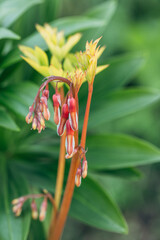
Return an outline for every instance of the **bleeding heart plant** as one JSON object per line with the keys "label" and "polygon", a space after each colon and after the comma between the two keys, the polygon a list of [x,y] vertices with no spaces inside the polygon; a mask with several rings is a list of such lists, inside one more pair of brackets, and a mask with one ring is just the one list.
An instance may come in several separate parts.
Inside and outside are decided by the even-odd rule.
{"label": "bleeding heart plant", "polygon": [[[60,237],[63,230],[71,202],[74,189],[74,186],[80,187],[81,183],[81,178],[86,178],[88,166],[85,154],[87,129],[88,122],[95,75],[109,66],[107,65],[97,67],[97,61],[105,49],[104,47],[100,48],[97,45],[100,39],[86,43],[86,48],[84,52],[78,52],[74,54],[68,53],[72,48],[80,39],[81,35],[78,33],[65,40],[63,32],[57,32],[57,29],[51,28],[47,23],[44,27],[37,25],[37,29],[40,33],[46,42],[52,55],[50,60],[50,64],[46,53],[41,49],[37,47],[33,49],[24,46],[20,46],[20,50],[24,53],[23,59],[28,62],[31,66],[45,77],[43,82],[38,91],[33,103],[29,108],[29,112],[26,117],[26,121],[28,124],[32,123],[32,129],[34,130],[38,129],[38,133],[45,129],[45,119],[47,122],[50,118],[50,111],[48,107],[50,88],[54,88],[55,92],[52,97],[54,113],[54,122],[57,126],[57,133],[61,138],[56,188],[54,197],[45,190],[43,194],[32,194],[18,198],[13,200],[13,211],[17,217],[22,212],[22,207],[25,201],[31,198],[32,200],[31,204],[32,216],[34,219],[38,219],[38,212],[35,200],[37,198],[43,198],[39,217],[40,221],[44,221],[47,209],[47,201],[50,200],[54,208],[53,215],[50,227],[49,240],[58,240]],[[79,142],[79,128],[78,130],[79,108],[78,93],[81,86],[86,80],[88,83],[88,96],[81,137]],[[71,161],[69,174],[61,206],[59,206],[61,197],[64,174],[65,162],[65,158],[72,158]],[[66,95],[64,89],[64,88],[68,89]]]}

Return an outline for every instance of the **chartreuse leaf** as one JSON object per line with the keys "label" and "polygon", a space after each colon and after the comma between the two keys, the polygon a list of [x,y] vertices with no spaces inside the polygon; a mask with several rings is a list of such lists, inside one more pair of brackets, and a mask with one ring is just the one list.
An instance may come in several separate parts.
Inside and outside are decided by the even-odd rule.
{"label": "chartreuse leaf", "polygon": [[88,164],[90,169],[102,170],[109,169],[117,169],[126,168],[130,167],[155,163],[160,161],[160,149],[149,143],[143,140],[125,135],[107,134],[105,135],[96,135],[87,137],[87,146],[89,150],[87,153]]}
{"label": "chartreuse leaf", "polygon": [[[10,86],[5,89],[0,95],[0,104],[2,104],[12,111],[25,119],[25,116],[28,114],[29,110],[29,106],[31,106],[38,91],[38,87],[34,84],[30,82],[25,82],[27,83],[23,83],[15,85]],[[50,100],[48,105],[50,110],[51,116],[49,121],[46,121],[47,125],[48,126],[55,129],[55,125],[53,121],[53,108],[51,103]]]}
{"label": "chartreuse leaf", "polygon": [[6,28],[0,28],[0,40],[3,39],[10,39],[19,40],[20,38],[20,36],[16,34],[12,31]]}
{"label": "chartreuse leaf", "polygon": [[30,222],[30,214],[25,211],[25,208],[21,216],[22,217],[16,218],[12,212],[12,210],[11,201],[15,198],[20,197],[20,196],[28,193],[28,189],[26,183],[22,177],[18,173],[17,176],[13,176],[8,170],[5,161],[5,160],[1,155],[0,164],[0,183],[1,181],[0,196],[1,201],[0,208],[0,239],[3,240],[26,240],[28,234]]}
{"label": "chartreuse leaf", "polygon": [[[50,23],[51,27],[56,27],[59,31],[62,30],[64,31],[64,36],[68,36],[76,32],[80,32],[91,28],[98,28],[105,25],[106,23],[106,19],[100,19],[99,17],[95,18],[96,17],[80,16],[72,16],[70,17],[60,18]],[[44,41],[40,34],[36,32],[21,42],[21,45],[25,45],[33,48],[33,47],[37,45],[44,50],[47,50],[47,46]],[[15,49],[12,51],[6,56],[1,60],[1,68],[5,68],[8,67],[13,64],[22,60],[20,57],[20,51],[17,49]]]}
{"label": "chartreuse leaf", "polygon": [[96,73],[97,74],[98,74],[103,71],[110,66],[107,64],[105,65],[97,66]]}
{"label": "chartreuse leaf", "polygon": [[93,106],[92,104],[89,122],[89,128],[93,128],[99,125],[127,115],[136,112],[153,103],[159,100],[160,98],[160,91],[156,89],[144,88],[136,88],[134,89],[130,88],[132,89],[119,90],[109,94],[105,96],[106,95],[101,95],[98,100],[98,96],[95,97],[95,100],[93,97]]}
{"label": "chartreuse leaf", "polygon": [[111,198],[108,193],[103,190],[99,184],[88,176],[83,182],[83,183],[80,188],[76,188],[74,194],[72,202],[70,211],[70,215],[89,225],[105,230],[120,233],[127,233],[128,229],[127,225],[116,204]]}
{"label": "chartreuse leaf", "polygon": [[2,26],[8,27],[14,23],[18,18],[30,8],[35,5],[38,4],[42,3],[42,0],[9,0],[5,0],[0,3],[0,7],[1,13],[0,18],[0,22]]}
{"label": "chartreuse leaf", "polygon": [[0,108],[0,126],[14,131],[18,131],[20,130],[18,126],[16,124],[12,118],[9,114],[4,108]]}
{"label": "chartreuse leaf", "polygon": [[35,62],[36,63],[40,65],[47,66],[48,66],[49,62],[48,64],[48,57],[46,53],[40,48],[37,46],[36,45],[35,49],[28,47],[20,45],[19,44],[19,48],[24,55],[28,58]]}
{"label": "chartreuse leaf", "polygon": [[48,66],[41,66],[31,59],[30,59],[26,57],[22,57],[30,66],[31,64],[32,69],[33,68],[43,76],[46,76],[44,77],[48,76],[52,75],[51,74],[50,75]]}

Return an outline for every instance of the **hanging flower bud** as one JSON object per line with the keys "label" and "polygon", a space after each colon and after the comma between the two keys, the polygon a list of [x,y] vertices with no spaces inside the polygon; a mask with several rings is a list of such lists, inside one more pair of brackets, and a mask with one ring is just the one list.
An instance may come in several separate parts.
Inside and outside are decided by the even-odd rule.
{"label": "hanging flower bud", "polygon": [[13,205],[17,204],[21,202],[24,202],[25,200],[25,198],[24,197],[20,197],[20,198],[13,199],[12,202]]}
{"label": "hanging flower bud", "polygon": [[21,215],[22,209],[23,208],[19,208],[15,213],[16,218],[17,217]]}
{"label": "hanging flower bud", "polygon": [[87,174],[88,166],[88,164],[86,159],[84,159],[82,165],[82,177],[85,178],[86,178]]}
{"label": "hanging flower bud", "polygon": [[41,132],[43,128],[39,121],[38,120],[37,127],[38,133],[42,133]]}
{"label": "hanging flower bud", "polygon": [[38,212],[36,203],[34,199],[33,199],[31,203],[32,217],[35,221],[38,217]]}
{"label": "hanging flower bud", "polygon": [[71,98],[68,98],[68,104],[69,114],[69,118],[71,126],[74,131],[78,129],[78,118],[76,110],[76,102],[74,98],[73,97],[69,97]]}
{"label": "hanging flower bud", "polygon": [[67,120],[66,125],[66,143],[65,143],[67,154],[71,157],[73,155],[75,147],[74,132],[72,128],[71,127],[70,122],[71,121]]}
{"label": "hanging flower bud", "polygon": [[41,99],[41,101],[43,105],[43,110],[44,118],[47,120],[51,119],[50,118],[50,113],[48,107],[47,101],[47,97],[46,96],[42,96]]}
{"label": "hanging flower bud", "polygon": [[46,217],[47,203],[47,198],[45,197],[41,205],[39,219],[40,221],[44,221],[45,217]]}
{"label": "hanging flower bud", "polygon": [[74,148],[74,150],[72,154],[70,155],[67,153],[65,156],[66,159],[68,159],[72,157],[73,157],[73,155],[77,153],[77,148]]}
{"label": "hanging flower bud", "polygon": [[26,119],[25,119],[28,124],[30,124],[33,120],[33,108],[31,105],[29,108],[29,112],[26,117]]}
{"label": "hanging flower bud", "polygon": [[17,216],[18,218],[18,215],[19,217],[22,211],[23,202],[19,202],[19,203],[13,206],[12,210],[16,217]]}
{"label": "hanging flower bud", "polygon": [[32,129],[35,130],[37,129],[37,118],[35,116],[33,119],[32,125]]}
{"label": "hanging flower bud", "polygon": [[49,90],[47,89],[45,89],[42,94],[44,96],[48,99],[49,97]]}
{"label": "hanging flower bud", "polygon": [[48,120],[50,119],[50,113],[48,108],[45,104],[43,107],[43,111],[44,117],[47,121]]}
{"label": "hanging flower bud", "polygon": [[53,101],[54,113],[54,121],[56,125],[58,125],[60,120],[60,111],[59,106],[61,105],[60,94],[54,94],[52,97]]}
{"label": "hanging flower bud", "polygon": [[82,172],[81,168],[78,168],[77,171],[75,178],[75,185],[78,187],[80,187],[81,183],[81,176]]}
{"label": "hanging flower bud", "polygon": [[63,104],[61,116],[60,122],[58,126],[57,127],[57,132],[59,136],[62,136],[64,132],[65,124],[68,118],[68,113],[69,115],[68,109],[68,105],[67,104]]}
{"label": "hanging flower bud", "polygon": [[45,104],[47,107],[47,98],[44,96],[41,97],[41,101],[44,107]]}
{"label": "hanging flower bud", "polygon": [[40,123],[42,128],[44,129],[45,127],[45,121],[42,113],[40,111],[38,114],[38,119]]}

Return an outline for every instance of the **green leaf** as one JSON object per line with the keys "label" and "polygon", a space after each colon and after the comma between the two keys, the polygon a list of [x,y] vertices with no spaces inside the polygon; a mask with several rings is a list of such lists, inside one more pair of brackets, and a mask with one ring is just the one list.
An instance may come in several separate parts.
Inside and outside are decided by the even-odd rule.
{"label": "green leaf", "polygon": [[[105,23],[105,21],[85,16],[74,16],[70,17],[67,17],[56,20],[54,22],[50,23],[52,25],[51,26],[59,28],[57,29],[59,30],[63,30],[65,35],[66,36],[67,36],[76,32],[78,32],[92,28],[97,28],[104,25]],[[29,37],[22,41],[21,40],[21,45],[24,45],[28,46],[33,47],[36,45],[37,45],[44,50],[47,50],[47,46],[42,38],[43,37],[40,37],[39,33],[36,32]],[[2,59],[1,64],[1,68],[5,68],[8,67],[13,64],[22,60],[20,56],[20,51],[17,49],[12,50],[7,56]]]}
{"label": "green leaf", "polygon": [[86,15],[93,18],[103,19],[103,20],[105,19],[106,24],[110,21],[116,9],[117,5],[117,1],[113,0],[111,0],[106,2],[105,2],[98,5],[97,5],[90,10],[86,12]]}
{"label": "green leaf", "polygon": [[123,86],[130,81],[131,81],[133,76],[141,69],[144,64],[146,59],[146,55],[138,54],[127,55],[124,55],[116,57],[107,61],[107,64],[110,64],[110,66],[95,78],[95,85],[96,92],[106,93],[106,92],[119,88]]}
{"label": "green leaf", "polygon": [[83,182],[83,183],[80,188],[76,188],[74,194],[72,202],[70,211],[70,215],[89,225],[105,230],[120,233],[125,233],[125,235],[128,231],[127,225],[122,215],[121,214],[119,209],[115,203],[111,198],[108,193],[103,190],[98,183],[93,180],[88,176]]}
{"label": "green leaf", "polygon": [[11,26],[14,22],[30,8],[35,5],[38,4],[42,3],[42,0],[9,0],[5,0],[0,3],[0,7],[1,13],[0,18],[0,22],[2,26],[7,27]]}
{"label": "green leaf", "polygon": [[15,198],[19,197],[27,193],[28,193],[28,189],[24,180],[19,174],[15,177],[9,171],[8,173],[7,167],[5,163],[5,159],[0,158],[0,183],[1,181],[0,196],[1,201],[0,208],[0,239],[3,240],[25,240],[27,239],[28,231],[29,231],[30,219],[31,219],[30,214],[26,213],[25,208],[22,213],[21,217],[16,218],[12,212],[12,210],[11,201]]}
{"label": "green leaf", "polygon": [[129,89],[116,91],[107,95],[103,95],[99,96],[99,100],[97,95],[94,100],[94,97],[93,100],[93,104],[91,108],[91,111],[89,121],[89,128],[93,128],[102,124],[128,115],[132,113],[136,112],[157,101],[160,99],[160,91],[156,89],[144,88],[139,88],[135,89]]}
{"label": "green leaf", "polygon": [[[23,117],[23,118],[25,122],[25,118],[29,111],[29,106],[31,106],[37,93],[39,88],[34,84],[30,82],[24,82],[26,83],[22,83],[15,85],[13,85],[8,87],[1,93],[0,98],[0,103],[20,116]],[[49,107],[51,114],[50,120],[45,122],[47,123],[47,127],[48,126],[54,129],[55,129],[55,125],[53,121],[53,112],[52,108],[53,108],[51,103],[49,100]]]}
{"label": "green leaf", "polygon": [[14,131],[18,131],[20,130],[19,128],[16,124],[12,118],[6,111],[4,108],[0,108],[0,126]]}
{"label": "green leaf", "polygon": [[108,170],[104,169],[98,170],[96,172],[96,170],[92,172],[92,171],[90,172],[94,175],[92,176],[96,175],[99,175],[103,177],[104,176],[112,176],[120,178],[123,178],[129,180],[136,180],[140,178],[142,178],[143,174],[143,173],[136,168],[124,168],[120,169],[116,169],[112,170],[113,169]]}
{"label": "green leaf", "polygon": [[87,144],[88,150],[87,154],[88,164],[90,169],[102,170],[107,169],[117,169],[126,168],[130,167],[155,163],[160,161],[160,150],[153,145],[145,141],[132,137],[125,135],[108,134],[106,135],[96,135],[87,137]]}
{"label": "green leaf", "polygon": [[[117,1],[111,0],[107,1],[105,1],[102,3],[97,4],[97,5],[85,13],[85,15],[90,17],[100,19],[104,21],[106,21],[105,22],[104,26],[101,26],[95,29],[90,29],[84,32],[84,35],[81,42],[80,43],[79,49],[83,49],[86,42],[87,41],[88,41],[99,38],[101,36],[105,36],[107,29],[108,24],[109,24],[111,19],[114,15],[116,11],[117,7]],[[102,40],[103,42],[103,37]],[[102,45],[102,42],[101,43]],[[106,45],[106,42],[105,43]]]}
{"label": "green leaf", "polygon": [[0,40],[3,39],[10,39],[19,40],[20,38],[20,36],[16,34],[12,31],[6,28],[0,28]]}

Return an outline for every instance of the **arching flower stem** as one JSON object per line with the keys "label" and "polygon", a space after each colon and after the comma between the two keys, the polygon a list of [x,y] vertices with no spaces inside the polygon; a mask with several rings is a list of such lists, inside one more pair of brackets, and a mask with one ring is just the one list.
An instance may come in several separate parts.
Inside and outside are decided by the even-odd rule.
{"label": "arching flower stem", "polygon": [[[67,182],[63,198],[60,210],[58,214],[56,222],[55,221],[54,232],[53,230],[49,237],[49,240],[59,240],[63,231],[64,227],[67,217],[72,199],[75,185],[75,179],[76,173],[80,163],[82,154],[82,149],[86,148],[85,147],[87,130],[88,121],[90,108],[91,101],[93,89],[93,82],[88,85],[88,96],[85,114],[84,119],[83,127],[82,131],[81,142],[80,146],[79,146],[76,154],[72,157],[69,173]],[[78,133],[76,133],[76,142],[78,139]],[[77,99],[78,101],[78,96]],[[78,103],[77,106],[78,108]]]}
{"label": "arching flower stem", "polygon": [[69,87],[73,85],[72,84],[71,81],[66,78],[58,76],[50,76],[44,79],[46,81],[44,82],[43,82],[38,91],[34,101],[33,104],[34,105],[37,101],[37,99],[39,98],[40,92],[45,88],[43,87],[48,86],[49,83],[54,81],[55,82],[61,82],[66,83]]}
{"label": "arching flower stem", "polygon": [[86,140],[87,130],[89,115],[91,102],[93,90],[93,83],[89,83],[91,84],[88,84],[88,95],[86,109],[84,119],[82,133],[81,138],[81,142],[80,144],[83,149],[85,149]]}
{"label": "arching flower stem", "polygon": [[[60,202],[62,192],[64,176],[65,162],[65,146],[66,130],[62,136],[61,135],[60,144],[60,150],[58,164],[57,177],[56,181],[55,196],[55,203],[57,210],[58,210]],[[51,221],[49,233],[51,234],[54,230],[56,220],[57,216],[57,212],[53,211],[55,210],[53,209]],[[62,86],[60,90],[62,104],[62,106],[65,100],[64,97],[64,90]]]}

